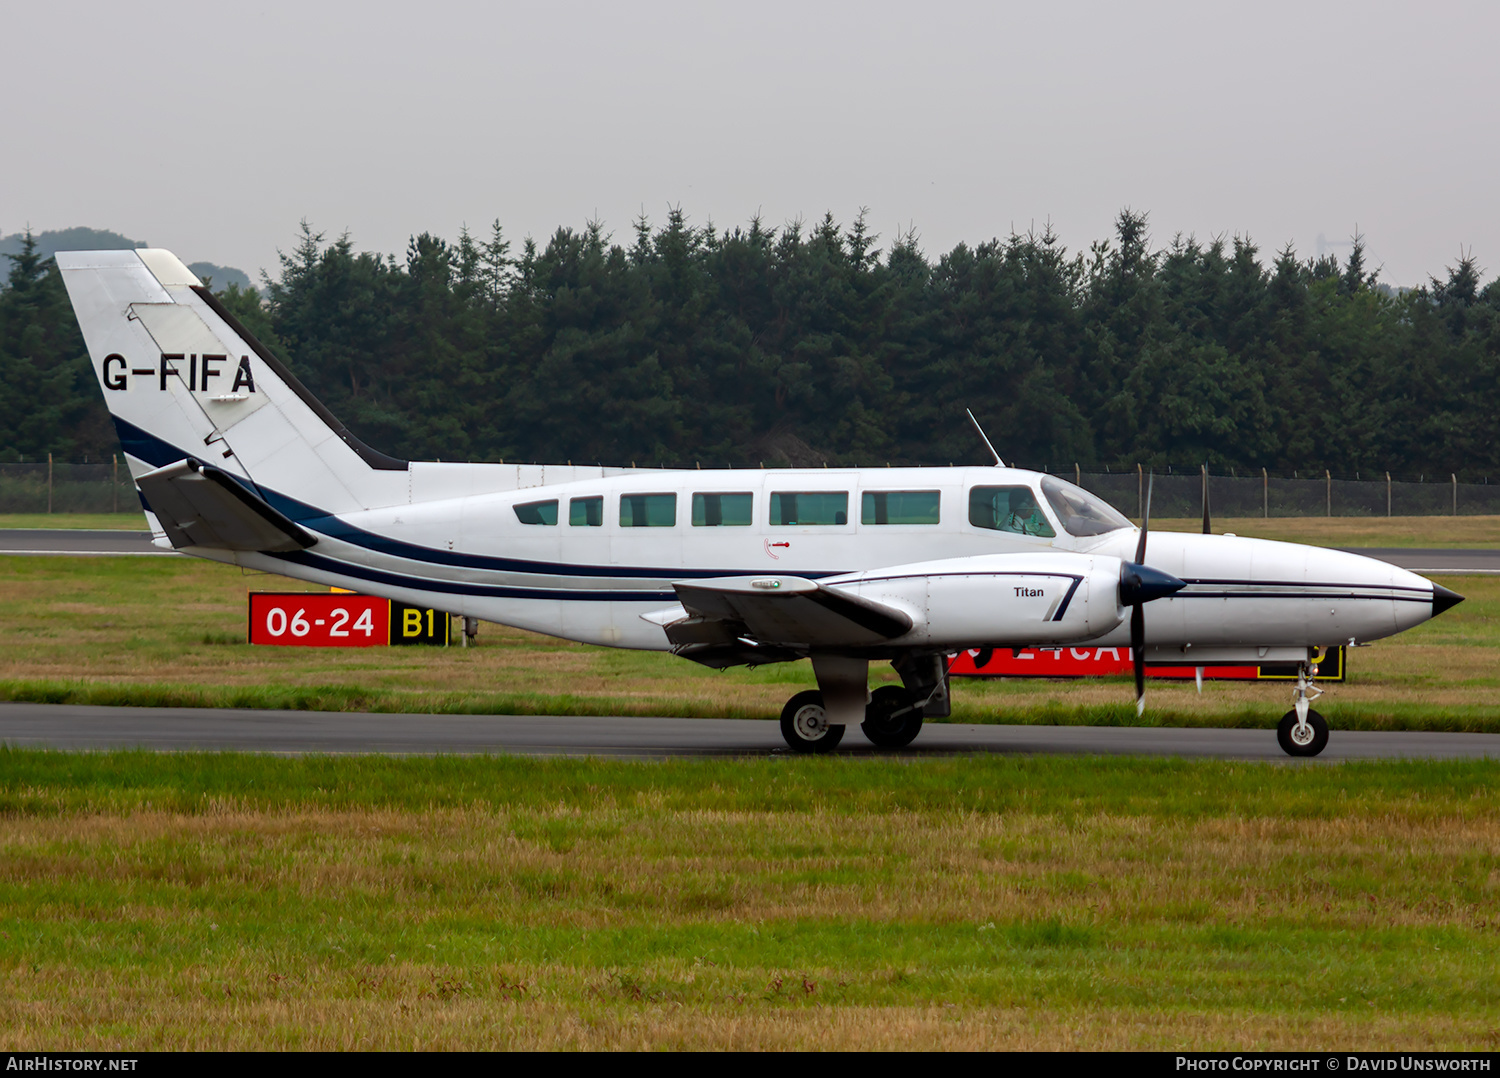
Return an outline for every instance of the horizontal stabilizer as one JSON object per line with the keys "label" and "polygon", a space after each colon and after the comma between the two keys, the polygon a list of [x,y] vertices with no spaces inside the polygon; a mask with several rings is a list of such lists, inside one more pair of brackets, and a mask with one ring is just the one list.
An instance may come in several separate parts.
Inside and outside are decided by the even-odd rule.
{"label": "horizontal stabilizer", "polygon": [[812,648],[873,646],[909,633],[913,620],[903,611],[798,577],[751,577],[746,576],[680,582],[673,585],[687,617],[663,627],[674,645],[725,645],[746,636],[759,645]]}
{"label": "horizontal stabilizer", "polygon": [[312,546],[316,538],[222,471],[189,458],[141,475],[136,481],[151,511],[155,514],[174,547],[201,547],[240,551],[289,552]]}

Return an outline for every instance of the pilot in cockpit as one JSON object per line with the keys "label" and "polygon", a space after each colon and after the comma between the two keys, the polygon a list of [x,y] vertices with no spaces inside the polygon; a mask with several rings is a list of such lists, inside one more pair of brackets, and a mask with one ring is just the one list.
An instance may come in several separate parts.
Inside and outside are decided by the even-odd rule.
{"label": "pilot in cockpit", "polygon": [[1002,523],[1002,530],[1035,536],[1053,536],[1053,530],[1042,513],[1034,497],[1029,490],[1017,492],[1013,497],[1009,514]]}

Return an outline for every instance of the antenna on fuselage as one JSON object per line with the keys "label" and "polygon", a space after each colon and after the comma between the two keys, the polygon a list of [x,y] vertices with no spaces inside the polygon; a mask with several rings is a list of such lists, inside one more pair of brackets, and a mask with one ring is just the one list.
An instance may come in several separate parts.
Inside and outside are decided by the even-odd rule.
{"label": "antenna on fuselage", "polygon": [[1005,467],[1004,463],[1000,456],[996,451],[971,410],[966,408],[966,412],[979,435],[994,458],[996,467]]}

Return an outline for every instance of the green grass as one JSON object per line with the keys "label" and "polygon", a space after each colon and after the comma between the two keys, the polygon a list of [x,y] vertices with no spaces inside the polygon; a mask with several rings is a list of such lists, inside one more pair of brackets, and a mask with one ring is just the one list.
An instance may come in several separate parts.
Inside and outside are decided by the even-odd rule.
{"label": "green grass", "polygon": [[122,530],[144,532],[149,530],[144,516],[138,509],[127,512],[108,514],[59,513],[0,514],[0,529],[57,529],[80,530]]}
{"label": "green grass", "polygon": [[1500,1045],[1500,824],[1493,762],[1350,764],[1312,768],[1156,760],[1026,759],[677,761],[660,764],[503,758],[272,757],[9,751],[0,753],[0,1036],[4,1048],[470,1048],[525,1047],[1494,1048]]}
{"label": "green grass", "polygon": [[526,809],[566,818],[600,806],[643,799],[666,811],[814,813],[835,810],[841,815],[914,811],[960,816],[969,811],[1041,813],[1068,821],[1080,815],[1160,816],[1183,820],[1272,816],[1290,821],[1392,816],[1408,822],[1450,817],[1500,823],[1500,760],[1356,761],[1317,767],[1267,767],[1251,763],[1163,758],[995,757],[904,759],[804,757],[626,762],[598,759],[454,755],[423,757],[305,755],[286,758],[250,753],[159,753],[143,750],[74,753],[0,747],[0,819],[131,814],[148,810],[207,817],[230,811],[335,810],[401,811]]}

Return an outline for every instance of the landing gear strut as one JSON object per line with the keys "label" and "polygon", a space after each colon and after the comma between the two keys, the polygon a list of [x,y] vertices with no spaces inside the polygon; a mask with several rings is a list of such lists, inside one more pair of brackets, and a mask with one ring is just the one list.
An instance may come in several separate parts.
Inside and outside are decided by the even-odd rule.
{"label": "landing gear strut", "polygon": [[1312,757],[1321,753],[1328,743],[1329,727],[1324,717],[1309,704],[1324,693],[1314,683],[1318,668],[1316,664],[1301,663],[1299,667],[1297,685],[1294,691],[1294,707],[1282,717],[1278,725],[1277,734],[1279,745],[1289,756]]}

